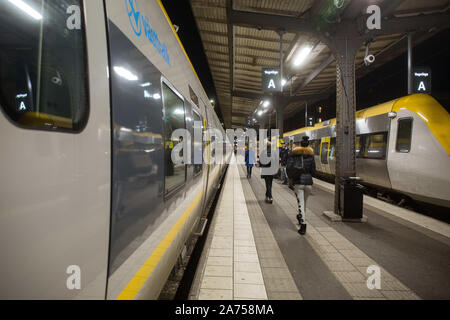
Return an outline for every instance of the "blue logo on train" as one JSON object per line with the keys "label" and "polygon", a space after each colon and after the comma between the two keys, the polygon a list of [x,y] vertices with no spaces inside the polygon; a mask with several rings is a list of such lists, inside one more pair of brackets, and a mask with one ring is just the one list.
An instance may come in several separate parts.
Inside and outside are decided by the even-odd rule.
{"label": "blue logo on train", "polygon": [[155,30],[151,28],[150,23],[150,19],[146,16],[142,15],[139,9],[138,5],[137,0],[125,0],[126,8],[127,12],[130,22],[132,28],[137,37],[140,37],[142,34],[142,29],[144,29],[145,36],[163,58],[168,64],[170,67],[170,59],[167,47],[164,43],[159,40],[158,35]]}

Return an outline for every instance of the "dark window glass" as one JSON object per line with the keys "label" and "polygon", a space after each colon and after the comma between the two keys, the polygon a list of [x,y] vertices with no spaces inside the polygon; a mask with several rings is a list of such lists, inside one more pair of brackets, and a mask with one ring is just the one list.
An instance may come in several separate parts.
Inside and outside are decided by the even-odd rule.
{"label": "dark window glass", "polygon": [[321,158],[321,163],[324,164],[328,164],[328,154],[329,144],[328,142],[324,142],[322,143]]}
{"label": "dark window glass", "polygon": [[194,175],[198,175],[202,170],[202,164],[196,164],[194,161],[195,158],[202,161],[203,147],[203,123],[202,118],[198,113],[194,111],[193,113],[194,123],[194,132],[198,129],[200,133],[201,131],[201,141],[195,141],[195,139],[193,139],[193,151],[192,155],[193,157],[194,171]]}
{"label": "dark window glass", "polygon": [[72,131],[81,131],[86,123],[88,114],[88,102],[85,45],[85,33],[83,24],[83,12],[79,0],[63,1],[24,0],[20,1],[0,1],[0,19],[2,27],[0,34],[0,104],[11,120],[22,126],[37,129]]}
{"label": "dark window glass", "polygon": [[396,151],[399,152],[406,153],[410,152],[411,148],[412,125],[412,120],[413,119],[410,118],[406,119],[402,119],[398,120],[398,128],[396,144]]}
{"label": "dark window glass", "polygon": [[361,137],[359,134],[357,137],[356,135],[355,150],[356,157],[360,157],[361,147]]}
{"label": "dark window glass", "polygon": [[382,133],[378,133],[368,134],[357,136],[356,145],[357,156],[360,158],[375,159],[383,159],[386,157],[387,141],[387,132]]}
{"label": "dark window glass", "polygon": [[[174,164],[171,158],[171,153],[173,149],[178,143],[182,143],[182,137],[172,139],[172,134],[176,129],[185,129],[185,110],[183,100],[163,82],[162,86],[164,109],[165,137],[165,193],[168,193],[185,183],[186,175],[186,168],[185,164]],[[181,153],[179,157],[183,157]]]}
{"label": "dark window glass", "polygon": [[329,158],[330,160],[334,160],[335,158],[336,142],[336,138],[334,137],[335,138],[331,138],[330,143],[330,147]]}

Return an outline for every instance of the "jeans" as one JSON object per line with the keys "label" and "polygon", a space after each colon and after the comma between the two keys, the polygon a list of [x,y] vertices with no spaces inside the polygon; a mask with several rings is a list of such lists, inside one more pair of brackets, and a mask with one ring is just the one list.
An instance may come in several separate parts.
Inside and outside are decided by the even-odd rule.
{"label": "jeans", "polygon": [[301,217],[300,220],[302,224],[306,224],[306,205],[307,199],[311,193],[312,189],[312,186],[308,185],[296,185],[294,189],[295,193],[297,197],[299,213]]}
{"label": "jeans", "polygon": [[280,180],[282,180],[282,181],[287,183],[287,177],[286,170],[286,166],[281,166],[280,172],[281,170],[281,175]]}
{"label": "jeans", "polygon": [[247,176],[250,177],[251,177],[252,171],[252,167],[251,166],[247,166]]}
{"label": "jeans", "polygon": [[273,176],[268,176],[270,177],[264,177],[265,182],[266,186],[266,197],[271,198],[272,198],[272,188]]}

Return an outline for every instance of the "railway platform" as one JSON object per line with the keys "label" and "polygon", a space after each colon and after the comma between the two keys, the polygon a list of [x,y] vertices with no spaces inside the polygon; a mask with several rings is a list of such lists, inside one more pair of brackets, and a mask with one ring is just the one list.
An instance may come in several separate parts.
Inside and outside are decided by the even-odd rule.
{"label": "railway platform", "polygon": [[312,194],[308,200],[306,218],[308,226],[306,235],[302,236],[297,233],[298,225],[296,218],[297,204],[294,193],[277,179],[273,182],[273,205],[264,202],[265,187],[258,168],[253,169],[252,178],[248,179],[244,167],[233,158],[228,170],[190,292],[189,300],[230,300],[251,299],[266,300],[339,299],[415,300],[420,299],[450,299],[450,228],[448,224],[369,197],[364,197],[364,211],[367,221],[362,223],[333,222],[322,213],[333,208],[334,186],[319,180],[315,180]]}

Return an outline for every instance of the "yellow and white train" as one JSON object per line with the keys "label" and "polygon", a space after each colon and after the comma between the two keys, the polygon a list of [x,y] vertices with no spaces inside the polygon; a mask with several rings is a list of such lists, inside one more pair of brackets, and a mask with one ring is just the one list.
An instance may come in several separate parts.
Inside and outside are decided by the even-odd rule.
{"label": "yellow and white train", "polygon": [[[406,195],[418,201],[446,207],[450,207],[450,114],[432,97],[425,94],[414,94],[356,112],[356,139],[355,143],[357,175],[367,184]],[[314,149],[317,171],[323,174],[335,175],[336,120],[332,119],[312,126],[285,133],[284,138],[287,143],[299,142],[304,135],[309,136]]]}
{"label": "yellow and white train", "polygon": [[194,122],[203,123],[204,142],[192,144],[193,155],[202,151],[207,159],[211,155],[206,127],[224,131],[163,7],[158,0],[12,0],[0,2],[0,181],[0,299],[140,299],[157,298],[178,258],[185,250],[186,244],[198,228],[225,170],[225,164],[172,165],[170,153],[176,141],[170,139],[173,131],[182,128],[194,133]]}

